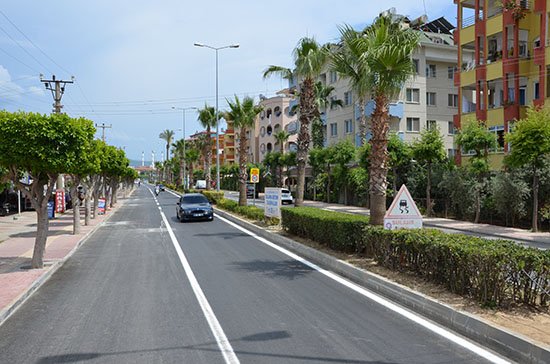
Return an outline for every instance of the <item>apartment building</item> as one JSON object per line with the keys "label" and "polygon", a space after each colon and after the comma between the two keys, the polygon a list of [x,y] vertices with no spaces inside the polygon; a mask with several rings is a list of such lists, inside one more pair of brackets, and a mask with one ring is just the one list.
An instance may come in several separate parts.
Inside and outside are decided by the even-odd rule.
{"label": "apartment building", "polygon": [[231,165],[236,163],[236,153],[235,138],[234,121],[226,121],[227,127],[223,134],[224,138],[223,151],[223,155],[225,164]]}
{"label": "apartment building", "polygon": [[[456,128],[470,120],[484,121],[488,129],[496,134],[499,146],[489,155],[492,168],[497,169],[502,166],[503,159],[509,148],[504,138],[514,121],[525,116],[527,105],[542,105],[550,94],[549,81],[550,50],[548,40],[548,31],[550,0],[453,0],[457,6],[458,25],[453,39],[458,46],[457,56],[459,71],[455,76],[455,84],[458,89],[458,111],[454,118]],[[470,155],[469,151],[462,151],[457,157],[457,162],[466,162]]]}
{"label": "apartment building", "polygon": [[[255,121],[254,128],[248,132],[250,143],[248,161],[255,163],[262,163],[267,153],[278,151],[288,152],[297,150],[297,146],[296,142],[298,130],[298,124],[297,115],[293,112],[290,104],[292,99],[284,94],[279,94],[269,98],[260,95],[260,104],[264,109],[258,116]],[[280,145],[275,138],[275,135],[282,130],[287,131],[290,135],[287,141]],[[235,141],[238,145],[239,139],[238,130],[236,132]]]}

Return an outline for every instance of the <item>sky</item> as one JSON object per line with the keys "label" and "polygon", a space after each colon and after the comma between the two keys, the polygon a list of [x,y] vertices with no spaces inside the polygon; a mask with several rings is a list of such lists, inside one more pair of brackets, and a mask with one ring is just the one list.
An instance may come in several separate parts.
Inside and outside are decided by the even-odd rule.
{"label": "sky", "polygon": [[[271,96],[288,85],[276,77],[264,80],[261,74],[268,65],[278,65],[292,68],[292,51],[301,37],[312,36],[321,44],[338,40],[338,25],[349,24],[359,29],[370,23],[382,11],[394,6],[398,13],[414,18],[426,13],[431,21],[443,15],[456,26],[456,8],[452,0],[390,0],[386,1],[356,0],[329,1],[325,0],[234,1],[142,0],[55,0],[51,1],[25,0],[10,1],[0,0],[0,107],[10,111],[22,110],[49,114],[52,110],[53,97],[40,81],[40,73],[48,80],[54,74],[57,79],[70,80],[73,75],[76,82],[67,85],[62,99],[63,111],[72,117],[84,117],[96,123],[110,125],[105,131],[107,143],[124,149],[130,159],[151,161],[152,151],[158,161],[166,143],[157,137],[164,129],[174,130],[179,140],[183,135],[183,112],[172,108],[204,107],[205,103],[215,106],[215,50],[192,46],[197,42],[217,47],[238,43],[240,48],[219,50],[219,109],[227,108],[226,98],[250,96],[258,99],[260,94]],[[201,129],[195,110],[187,110],[185,114],[186,137]],[[102,137],[99,128],[96,137]]]}

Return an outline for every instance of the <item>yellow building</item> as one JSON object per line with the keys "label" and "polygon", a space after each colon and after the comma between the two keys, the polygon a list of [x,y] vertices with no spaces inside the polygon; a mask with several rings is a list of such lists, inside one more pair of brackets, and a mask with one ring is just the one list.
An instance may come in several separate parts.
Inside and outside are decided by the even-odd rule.
{"label": "yellow building", "polygon": [[[454,38],[455,42],[458,46],[458,70],[455,74],[454,82],[458,89],[458,113],[454,119],[455,127],[460,128],[461,124],[469,120],[484,120],[489,130],[497,134],[498,148],[490,153],[491,168],[498,169],[502,166],[503,158],[508,149],[503,137],[510,129],[511,124],[524,116],[526,107],[530,105],[543,105],[546,98],[550,96],[549,81],[550,49],[548,39],[548,28],[550,0],[453,0],[457,5],[457,27]],[[466,161],[468,157],[467,150],[457,154],[457,162]]]}
{"label": "yellow building", "polygon": [[235,150],[235,132],[233,124],[233,121],[226,121],[227,125],[227,129],[225,130],[224,137],[224,148],[223,152],[226,164],[230,165],[235,164],[235,159],[236,155]]}

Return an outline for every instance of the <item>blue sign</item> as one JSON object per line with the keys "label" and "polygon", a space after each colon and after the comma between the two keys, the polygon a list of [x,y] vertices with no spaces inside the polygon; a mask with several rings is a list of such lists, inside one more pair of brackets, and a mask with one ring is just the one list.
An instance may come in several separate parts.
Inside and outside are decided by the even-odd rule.
{"label": "blue sign", "polygon": [[55,217],[54,201],[48,201],[47,206],[47,211],[49,220],[50,219],[54,219]]}

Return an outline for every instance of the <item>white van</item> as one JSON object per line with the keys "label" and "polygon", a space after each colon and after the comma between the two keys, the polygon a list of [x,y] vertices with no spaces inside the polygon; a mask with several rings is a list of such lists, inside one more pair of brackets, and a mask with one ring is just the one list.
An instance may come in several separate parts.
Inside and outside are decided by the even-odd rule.
{"label": "white van", "polygon": [[195,189],[206,189],[206,180],[197,180],[195,185]]}

